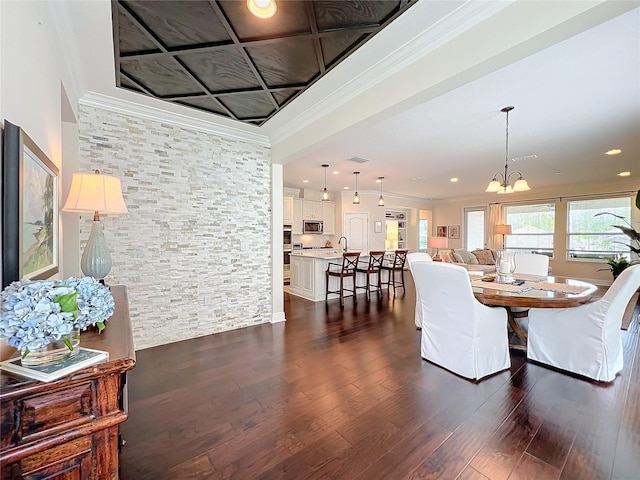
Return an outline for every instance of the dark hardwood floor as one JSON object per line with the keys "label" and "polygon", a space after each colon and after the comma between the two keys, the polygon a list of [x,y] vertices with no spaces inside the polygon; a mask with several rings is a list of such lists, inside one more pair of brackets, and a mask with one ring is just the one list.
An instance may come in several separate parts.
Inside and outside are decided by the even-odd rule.
{"label": "dark hardwood floor", "polygon": [[354,480],[437,479],[532,479],[539,480],[640,479],[640,361],[637,320],[622,334],[625,347],[625,369],[611,384],[597,384],[530,363],[520,354],[513,355],[511,369],[474,384],[420,359],[420,334],[413,322],[415,299],[409,275],[407,295],[366,303],[362,293],[356,306],[347,298],[342,310],[337,300],[317,304],[285,294],[286,323],[262,325],[139,351],[136,366],[129,376],[129,418],[122,426],[121,477],[126,480],[197,479],[339,479]]}

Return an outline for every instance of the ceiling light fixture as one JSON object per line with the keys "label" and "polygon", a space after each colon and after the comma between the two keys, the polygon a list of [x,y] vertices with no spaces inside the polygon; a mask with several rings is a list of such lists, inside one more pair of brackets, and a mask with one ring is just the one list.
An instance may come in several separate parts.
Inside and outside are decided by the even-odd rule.
{"label": "ceiling light fixture", "polygon": [[[509,142],[509,112],[515,108],[512,106],[508,106],[501,109],[501,112],[506,113],[506,138],[504,174],[500,172],[496,173],[491,181],[486,188],[486,192],[502,194],[526,191],[530,190],[529,185],[520,172],[513,172],[508,175]],[[518,175],[519,177],[512,187],[510,183],[510,177],[513,175]]]}
{"label": "ceiling light fixture", "polygon": [[623,171],[619,173],[618,172],[618,176],[625,177],[632,175],[630,171]]}
{"label": "ceiling light fixture", "polygon": [[605,154],[611,156],[620,154],[622,151],[621,149],[615,148],[610,150],[608,150]]}
{"label": "ceiling light fixture", "polygon": [[329,201],[329,195],[327,189],[327,168],[330,166],[327,164],[323,164],[322,166],[324,169],[324,187],[321,200],[324,201]]}
{"label": "ceiling light fixture", "polygon": [[266,19],[271,17],[275,14],[277,10],[277,6],[275,0],[247,0],[247,7],[252,14],[257,17],[262,19]]}
{"label": "ceiling light fixture", "polygon": [[358,175],[361,173],[357,171],[352,173],[355,175],[355,191],[352,204],[360,204],[360,198],[358,192]]}
{"label": "ceiling light fixture", "polygon": [[455,183],[459,181],[459,178],[457,177],[452,177],[450,180],[450,182]]}
{"label": "ceiling light fixture", "polygon": [[385,206],[385,203],[383,195],[383,181],[384,177],[382,176],[378,177],[378,179],[380,183],[380,196],[378,202],[378,206]]}

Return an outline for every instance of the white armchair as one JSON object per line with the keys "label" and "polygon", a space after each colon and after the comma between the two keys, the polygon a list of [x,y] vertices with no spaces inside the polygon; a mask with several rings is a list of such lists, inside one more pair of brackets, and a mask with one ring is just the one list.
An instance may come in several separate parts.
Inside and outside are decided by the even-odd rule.
{"label": "white armchair", "polygon": [[528,274],[531,275],[548,276],[549,266],[549,257],[545,255],[528,253],[515,253],[515,269],[514,273]]}
{"label": "white armchair", "polygon": [[[419,261],[432,261],[432,257],[428,253],[420,252],[412,252],[407,255],[407,262],[410,270],[413,276],[413,272],[411,268],[412,263]],[[418,330],[422,328],[421,313],[421,309],[419,308],[420,302],[417,289],[416,287],[416,297],[415,320],[415,324]]]}
{"label": "white armchair", "polygon": [[420,303],[422,317],[421,354],[423,358],[466,378],[479,379],[510,367],[510,360],[507,337],[507,312],[503,307],[487,307],[474,298],[467,270],[460,266],[437,262],[414,262],[411,267]]}
{"label": "white armchair", "polygon": [[529,359],[599,381],[612,381],[623,368],[623,353],[620,330],[623,314],[632,295],[640,286],[640,265],[634,265],[621,273],[602,298],[594,302],[571,308],[555,309],[542,309],[532,308],[529,312],[529,330],[527,355]]}

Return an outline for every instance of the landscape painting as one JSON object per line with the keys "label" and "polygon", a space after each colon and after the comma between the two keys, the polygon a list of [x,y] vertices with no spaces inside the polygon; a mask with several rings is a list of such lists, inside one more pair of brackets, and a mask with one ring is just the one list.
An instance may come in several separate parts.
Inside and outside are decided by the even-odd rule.
{"label": "landscape painting", "polygon": [[54,222],[56,188],[55,184],[56,176],[26,147],[23,156],[23,185],[22,208],[22,276],[28,278],[51,266],[55,261],[55,250],[56,230]]}
{"label": "landscape painting", "polygon": [[2,288],[13,281],[23,279],[45,279],[58,272],[58,170],[56,166],[21,128],[5,120],[3,135],[3,153],[2,176],[3,183],[2,240]]}

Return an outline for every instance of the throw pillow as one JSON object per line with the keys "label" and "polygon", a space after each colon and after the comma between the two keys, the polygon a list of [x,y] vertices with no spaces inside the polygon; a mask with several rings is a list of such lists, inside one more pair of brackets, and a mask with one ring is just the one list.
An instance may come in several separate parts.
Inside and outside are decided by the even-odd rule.
{"label": "throw pillow", "polygon": [[454,259],[455,263],[466,263],[463,258],[458,252],[453,249],[451,251],[451,255]]}
{"label": "throw pillow", "polygon": [[465,249],[456,249],[455,252],[460,258],[461,256],[462,262],[460,263],[472,264],[470,265],[477,264],[478,264],[478,259],[472,253]]}
{"label": "throw pillow", "polygon": [[455,259],[452,253],[454,251],[448,251],[441,254],[442,261],[448,263],[455,263],[456,260]]}
{"label": "throw pillow", "polygon": [[484,265],[495,265],[495,260],[492,253],[490,249],[483,250],[475,250],[472,252],[477,258],[479,264]]}

